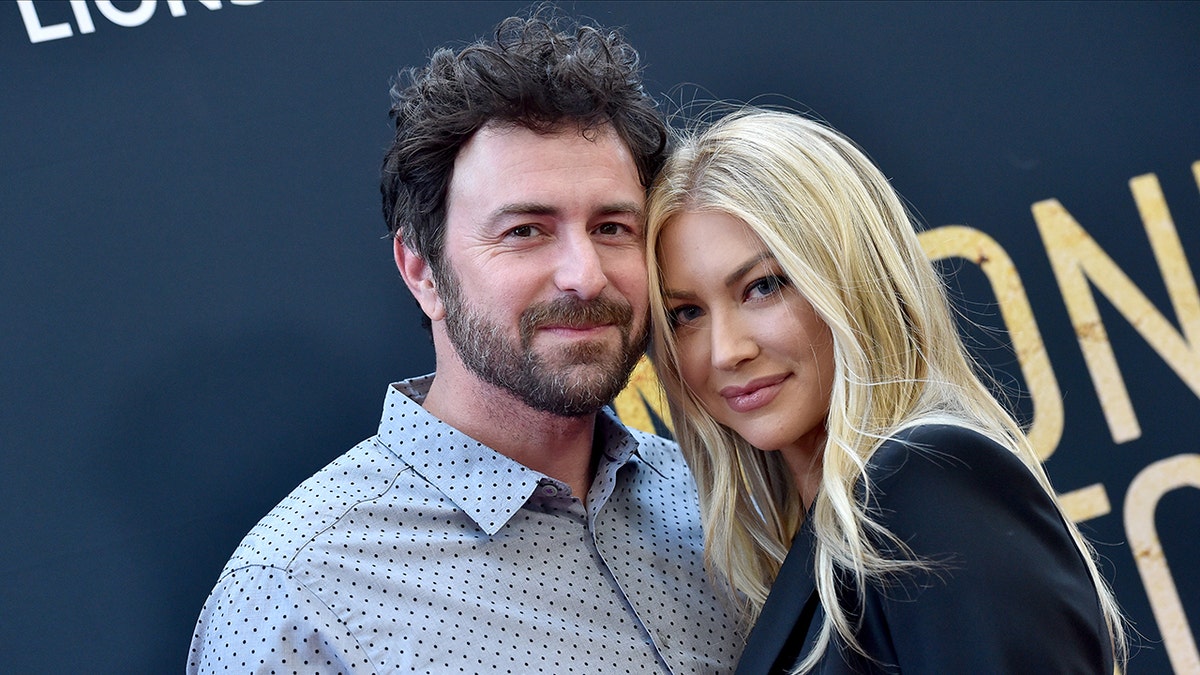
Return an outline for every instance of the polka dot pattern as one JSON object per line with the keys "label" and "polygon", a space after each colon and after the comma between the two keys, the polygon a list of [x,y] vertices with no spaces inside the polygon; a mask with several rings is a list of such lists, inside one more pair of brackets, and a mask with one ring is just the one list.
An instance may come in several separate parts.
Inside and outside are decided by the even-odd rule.
{"label": "polka dot pattern", "polygon": [[606,411],[598,421],[604,449],[586,506],[567,485],[520,465],[437,420],[420,406],[433,376],[424,376],[390,386],[378,435],[364,441],[299,486],[249,533],[225,567],[198,620],[189,657],[188,673],[480,673],[732,673],[742,645],[734,623],[706,581],[694,485],[674,443],[624,427]]}

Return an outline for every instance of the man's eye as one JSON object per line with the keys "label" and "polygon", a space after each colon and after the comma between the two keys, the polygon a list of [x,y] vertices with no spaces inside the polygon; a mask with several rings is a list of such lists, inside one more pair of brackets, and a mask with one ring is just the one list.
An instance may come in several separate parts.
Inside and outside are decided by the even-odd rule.
{"label": "man's eye", "polygon": [[534,226],[530,225],[522,225],[511,229],[508,234],[515,237],[524,238],[533,236],[536,231]]}
{"label": "man's eye", "polygon": [[628,229],[622,223],[609,222],[611,223],[604,223],[599,226],[596,231],[600,234],[605,235],[613,235],[620,234]]}

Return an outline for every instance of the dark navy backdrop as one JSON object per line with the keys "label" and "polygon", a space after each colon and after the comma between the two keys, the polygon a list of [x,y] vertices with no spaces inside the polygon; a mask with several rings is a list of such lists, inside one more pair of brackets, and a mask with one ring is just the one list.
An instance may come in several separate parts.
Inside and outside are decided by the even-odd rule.
{"label": "dark navy backdrop", "polygon": [[[174,673],[183,667],[191,627],[207,592],[242,534],[294,485],[374,430],[386,383],[431,369],[432,353],[414,305],[395,274],[378,206],[377,168],[389,134],[387,83],[399,67],[421,62],[433,47],[482,35],[522,3],[112,2],[31,2],[0,4],[0,617],[3,672]],[[861,143],[932,226],[963,224],[989,234],[1010,254],[1024,284],[1066,404],[1064,436],[1047,466],[1062,492],[1103,483],[1112,509],[1084,524],[1099,543],[1121,600],[1144,637],[1133,671],[1170,673],[1172,666],[1122,516],[1128,486],[1149,464],[1175,457],[1191,485],[1163,491],[1155,522],[1186,621],[1172,658],[1183,658],[1200,614],[1200,545],[1196,540],[1200,478],[1192,467],[1200,425],[1200,400],[1118,311],[1101,298],[1099,306],[1143,434],[1127,444],[1112,439],[1029,206],[1055,197],[1170,321],[1176,319],[1126,182],[1140,174],[1157,174],[1190,262],[1200,263],[1200,194],[1191,167],[1200,156],[1200,4],[763,4],[578,2],[565,9],[622,27],[643,54],[650,90],[677,103],[699,98],[756,99],[814,111]],[[974,264],[962,263],[956,285],[983,354],[1006,381],[1022,386],[1017,360],[1004,350],[995,297]]]}

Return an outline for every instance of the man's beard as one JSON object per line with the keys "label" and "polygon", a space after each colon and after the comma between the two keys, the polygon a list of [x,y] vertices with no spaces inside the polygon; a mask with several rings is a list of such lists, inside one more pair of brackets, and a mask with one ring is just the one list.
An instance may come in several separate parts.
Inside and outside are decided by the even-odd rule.
{"label": "man's beard", "polygon": [[[482,380],[507,391],[532,408],[563,417],[578,417],[594,413],[614,398],[625,386],[632,370],[644,352],[648,341],[648,330],[644,324],[637,335],[632,334],[633,323],[632,310],[629,304],[606,298],[585,301],[571,295],[533,305],[523,311],[519,320],[520,343],[516,344],[505,338],[505,327],[497,324],[463,298],[456,277],[447,266],[437,278],[439,292],[445,309],[445,321],[449,339],[466,367]],[[588,341],[554,349],[554,353],[538,354],[530,347],[537,329],[542,326],[589,326],[610,323],[619,329],[621,342],[616,354],[607,343]]]}

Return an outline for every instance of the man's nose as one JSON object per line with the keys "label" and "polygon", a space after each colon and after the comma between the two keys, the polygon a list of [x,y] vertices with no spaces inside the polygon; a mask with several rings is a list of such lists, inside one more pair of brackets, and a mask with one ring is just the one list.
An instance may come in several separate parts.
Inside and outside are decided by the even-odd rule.
{"label": "man's nose", "polygon": [[609,282],[596,243],[585,235],[573,235],[562,240],[558,253],[557,267],[555,271],[555,282],[560,291],[576,295],[585,300],[597,297]]}

